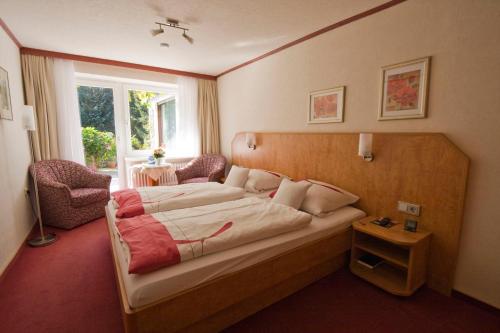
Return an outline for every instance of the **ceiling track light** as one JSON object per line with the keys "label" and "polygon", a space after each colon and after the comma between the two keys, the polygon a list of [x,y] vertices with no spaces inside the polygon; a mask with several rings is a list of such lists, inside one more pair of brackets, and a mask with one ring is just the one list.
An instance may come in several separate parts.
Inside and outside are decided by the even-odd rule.
{"label": "ceiling track light", "polygon": [[[180,26],[179,21],[174,19],[168,18],[166,18],[166,23],[156,22],[154,23],[159,27],[151,30],[151,35],[154,37],[165,32],[164,27],[178,29],[183,31],[182,36],[185,39],[191,44],[195,43],[194,42],[194,39],[186,33],[190,30],[188,29]],[[161,43],[160,46],[165,47],[169,47],[169,43]]]}
{"label": "ceiling track light", "polygon": [[160,26],[156,29],[153,29],[150,31],[153,37],[158,35],[164,33],[164,32],[163,28],[159,25]]}

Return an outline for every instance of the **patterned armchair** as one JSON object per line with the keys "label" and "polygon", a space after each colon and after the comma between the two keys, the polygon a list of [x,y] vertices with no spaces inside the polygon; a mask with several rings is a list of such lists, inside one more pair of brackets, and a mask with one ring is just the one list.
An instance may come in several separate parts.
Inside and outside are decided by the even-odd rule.
{"label": "patterned armchair", "polygon": [[[36,162],[35,164],[41,213],[44,224],[66,229],[70,229],[96,219],[105,215],[105,206],[110,198],[109,187],[111,180],[111,176],[107,175],[98,174],[86,167],[75,162],[63,160],[48,160]],[[29,167],[31,175],[35,174],[33,165]]]}
{"label": "patterned armchair", "polygon": [[183,168],[176,170],[175,173],[179,184],[208,182],[215,182],[220,180],[225,175],[225,170],[226,160],[224,156],[215,154],[207,154],[196,158],[191,161]]}

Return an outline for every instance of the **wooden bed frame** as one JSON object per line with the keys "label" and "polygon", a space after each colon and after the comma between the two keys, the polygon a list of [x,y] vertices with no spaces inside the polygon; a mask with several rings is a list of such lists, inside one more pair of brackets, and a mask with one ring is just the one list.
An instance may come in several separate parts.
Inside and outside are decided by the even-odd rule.
{"label": "wooden bed frame", "polygon": [[[386,215],[401,221],[404,216],[396,211],[397,199],[422,204],[422,210],[418,225],[434,233],[427,279],[430,287],[446,294],[451,292],[461,226],[469,162],[468,157],[443,135],[438,133],[374,133],[375,160],[369,164],[357,156],[358,133],[256,133],[257,149],[249,150],[245,143],[245,133],[238,133],[232,143],[232,162],[237,165],[277,171],[297,179],[310,178],[332,183],[359,195],[361,199],[357,206],[370,215]],[[163,332],[213,332],[221,330],[346,265],[351,243],[351,229],[347,230],[301,246],[242,270],[224,276],[143,307],[131,308],[128,302],[117,258],[113,230],[109,229],[118,290],[121,302],[124,325],[127,333]]]}
{"label": "wooden bed frame", "polygon": [[[108,222],[108,229],[111,239],[111,246],[124,326],[126,333],[216,332],[301,289],[311,283],[333,272],[346,265],[351,244],[351,228],[335,234],[307,244],[242,270],[224,276],[143,307],[131,308],[128,301],[115,248],[114,233]],[[107,217],[110,221],[109,211],[106,207]]]}

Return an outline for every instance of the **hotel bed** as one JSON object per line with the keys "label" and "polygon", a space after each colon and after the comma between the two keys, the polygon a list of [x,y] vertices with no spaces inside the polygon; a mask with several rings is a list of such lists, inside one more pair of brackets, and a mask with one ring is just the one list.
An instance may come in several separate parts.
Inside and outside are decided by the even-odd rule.
{"label": "hotel bed", "polygon": [[[123,245],[114,226],[115,220],[114,207],[111,203],[108,207],[110,217],[108,221],[113,232],[113,240],[128,303],[133,308],[143,307],[160,300],[168,298],[179,293],[228,274],[238,271],[279,255],[300,246],[348,229],[352,222],[365,216],[365,212],[350,206],[344,207],[325,217],[314,217],[309,225],[301,229],[269,238],[263,239],[227,250],[211,254],[170,267],[163,268],[147,274],[128,274],[128,254],[127,247]],[[247,194],[247,197],[262,197],[262,194]]]}
{"label": "hotel bed", "polygon": [[[115,226],[116,216],[116,205],[111,201],[106,208],[122,308],[124,324],[127,332],[161,332],[194,331],[207,332],[216,331],[290,294],[315,280],[332,272],[344,265],[351,240],[351,223],[365,216],[365,212],[350,206],[343,207],[324,217],[313,217],[311,223],[300,229],[249,243],[233,248],[204,256],[145,274],[128,274],[128,249],[120,239]],[[253,197],[268,201],[271,190],[260,193],[244,193],[244,198]]]}

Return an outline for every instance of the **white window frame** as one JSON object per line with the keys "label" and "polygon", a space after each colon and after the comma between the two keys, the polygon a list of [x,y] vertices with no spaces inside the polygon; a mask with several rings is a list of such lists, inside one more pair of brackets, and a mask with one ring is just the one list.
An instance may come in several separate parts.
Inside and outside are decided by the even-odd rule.
{"label": "white window frame", "polygon": [[124,159],[124,140],[122,140],[124,136],[122,123],[124,123],[123,118],[123,113],[122,97],[122,90],[119,83],[105,80],[101,80],[76,76],[76,86],[84,86],[113,89],[113,99],[115,134],[115,138],[116,142],[118,175],[120,188],[126,188],[126,175]]}
{"label": "white window frame", "polygon": [[[120,188],[127,188],[127,180],[125,158],[129,157],[146,158],[152,154],[151,150],[133,150],[131,143],[130,113],[128,99],[128,89],[150,91],[170,95],[176,99],[178,99],[176,84],[160,83],[153,82],[90,74],[82,73],[76,73],[76,86],[86,86],[104,88],[109,88],[113,90],[113,98],[115,129],[115,134],[117,150],[117,157],[118,175],[120,184]],[[153,120],[155,135],[157,139],[157,121]],[[157,109],[155,108],[153,117],[157,117]],[[178,117],[177,102],[176,104],[176,116]]]}

